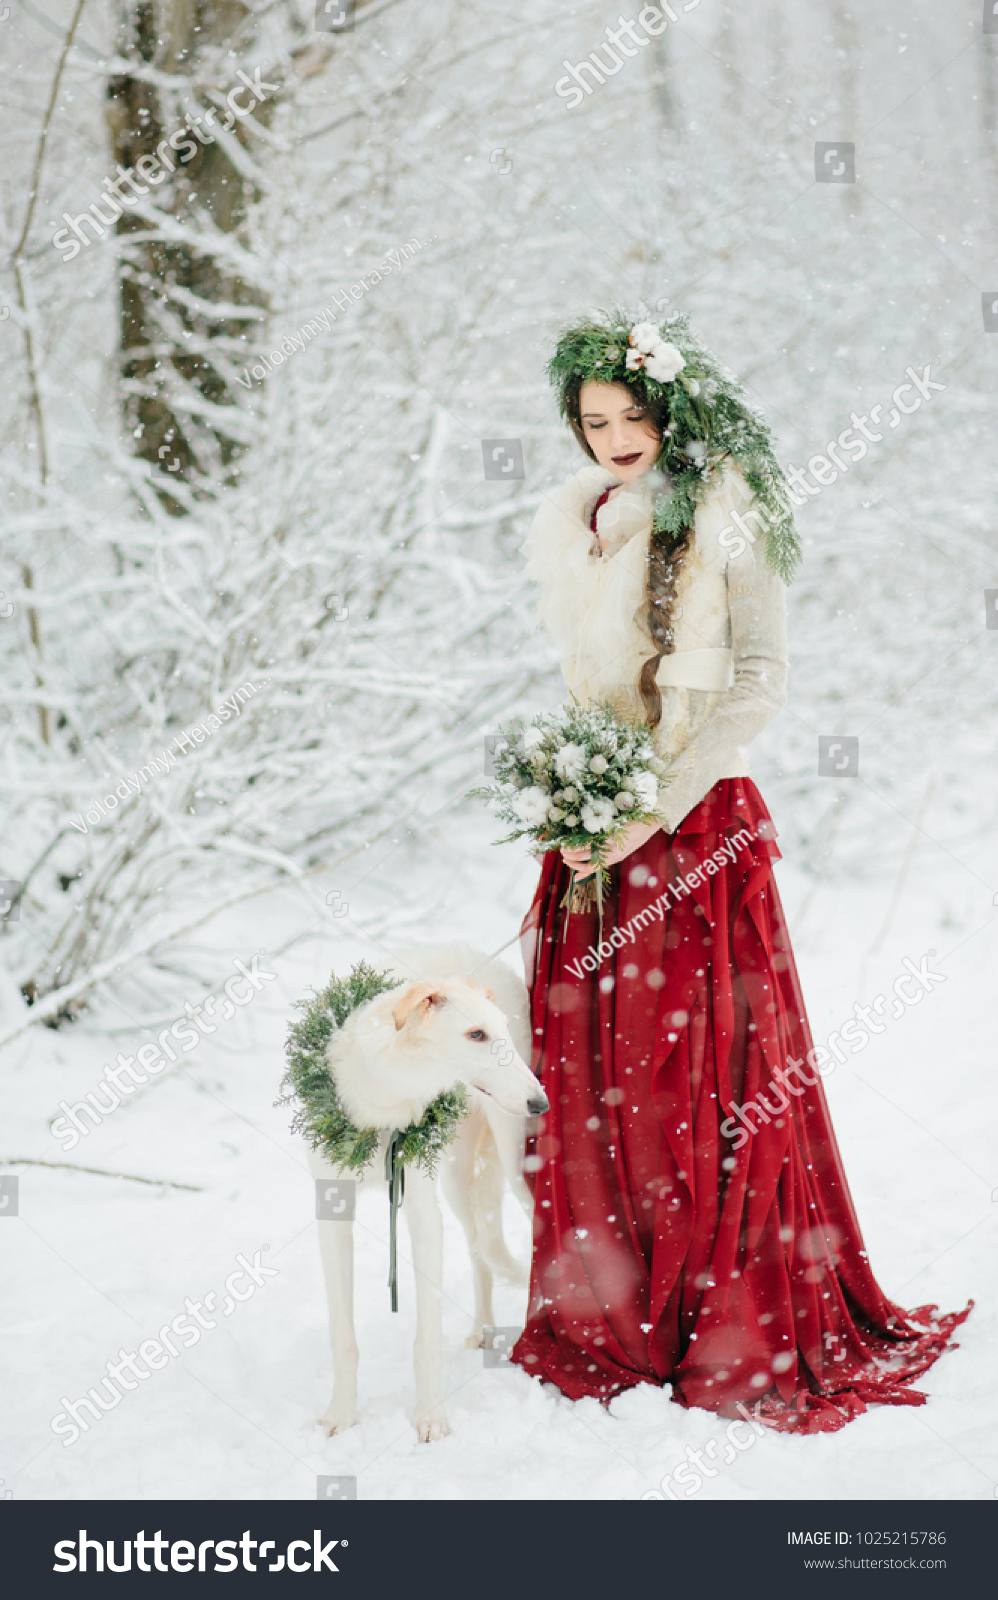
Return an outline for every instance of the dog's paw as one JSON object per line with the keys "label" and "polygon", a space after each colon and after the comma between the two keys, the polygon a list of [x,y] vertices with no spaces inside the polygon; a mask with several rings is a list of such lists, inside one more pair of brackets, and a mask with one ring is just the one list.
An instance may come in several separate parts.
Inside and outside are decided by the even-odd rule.
{"label": "dog's paw", "polygon": [[464,1342],[464,1347],[470,1349],[478,1349],[484,1347],[484,1334],[482,1328],[476,1327],[472,1331],[466,1338]]}
{"label": "dog's paw", "polygon": [[441,1439],[450,1434],[451,1430],[443,1403],[424,1411],[416,1420],[416,1428],[419,1442],[431,1442]]}
{"label": "dog's paw", "polygon": [[328,1438],[341,1433],[356,1425],[357,1419],[355,1408],[339,1407],[331,1407],[319,1420],[319,1424]]}

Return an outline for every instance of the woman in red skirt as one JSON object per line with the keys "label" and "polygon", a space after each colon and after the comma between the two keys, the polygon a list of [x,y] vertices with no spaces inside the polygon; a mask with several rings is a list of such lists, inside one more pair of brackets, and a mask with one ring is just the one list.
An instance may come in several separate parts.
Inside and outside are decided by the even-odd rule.
{"label": "woman in red skirt", "polygon": [[784,588],[799,555],[786,483],[772,455],[767,430],[730,375],[698,343],[681,317],[661,327],[612,313],[567,330],[550,365],[563,413],[590,461],[541,507],[527,542],[528,575],[541,584],[540,615],[561,653],[566,684],[582,705],[608,700],[622,718],[650,722],[663,769],[653,822],[631,827],[607,857],[611,875],[599,908],[585,891],[588,851],[547,854],[523,934],[538,1069],[551,1105],[527,1162],[536,1199],[529,1318],[511,1359],[571,1397],[610,1397],[641,1382],[672,1385],[674,1399],[734,1417],[743,1406],[775,1428],[835,1430],[874,1402],[922,1404],[909,1384],[935,1361],[966,1312],[937,1317],[933,1306],[906,1313],[883,1296],[868,1261],[820,1081],[831,1055],[813,1046],[775,879],[776,831],[747,767],[747,745],[783,706],[786,673]]}

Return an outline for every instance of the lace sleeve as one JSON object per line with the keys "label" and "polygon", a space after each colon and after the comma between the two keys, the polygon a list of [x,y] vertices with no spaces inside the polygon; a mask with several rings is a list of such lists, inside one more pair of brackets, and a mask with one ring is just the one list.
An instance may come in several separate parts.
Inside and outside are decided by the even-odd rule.
{"label": "lace sleeve", "polygon": [[[662,790],[658,812],[667,831],[673,832],[686,816],[745,753],[745,749],[785,704],[787,667],[784,585],[767,562],[764,532],[727,561],[725,576],[735,678],[685,749],[673,758],[667,770],[670,780]],[[737,498],[749,506],[751,498],[743,492]]]}

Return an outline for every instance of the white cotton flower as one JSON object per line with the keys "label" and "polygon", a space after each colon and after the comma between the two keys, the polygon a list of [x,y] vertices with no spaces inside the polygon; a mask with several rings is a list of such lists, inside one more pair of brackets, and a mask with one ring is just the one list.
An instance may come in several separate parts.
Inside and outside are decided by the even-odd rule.
{"label": "white cotton flower", "polygon": [[544,737],[543,731],[535,727],[530,727],[525,730],[522,737],[522,746],[525,756],[529,758],[535,755],[542,749]]}
{"label": "white cotton flower", "polygon": [[559,797],[565,801],[571,803],[578,801],[579,797],[579,791],[573,786],[569,784],[561,793]]}
{"label": "white cotton flower", "polygon": [[645,364],[645,357],[637,349],[629,348],[626,355],[625,365],[627,370],[634,371],[641,369]]}
{"label": "white cotton flower", "polygon": [[653,352],[656,346],[662,343],[660,328],[649,322],[642,322],[634,325],[630,332],[630,342],[634,348],[646,354]]}
{"label": "white cotton flower", "polygon": [[607,769],[609,764],[606,758],[600,754],[596,754],[589,760],[589,769],[596,774],[603,774]]}
{"label": "white cotton flower", "polygon": [[607,800],[597,799],[582,807],[581,814],[583,824],[586,830],[591,833],[608,832],[615,822],[615,811],[612,803]]}
{"label": "white cotton flower", "polygon": [[582,746],[568,741],[554,754],[554,769],[562,780],[570,782],[581,777],[585,769],[585,752]]}
{"label": "white cotton flower", "polygon": [[639,804],[646,810],[650,810],[655,804],[658,794],[658,785],[657,780],[651,772],[637,772],[631,779],[631,788]]}
{"label": "white cotton flower", "polygon": [[635,805],[635,798],[634,794],[622,788],[616,795],[614,801],[617,812],[624,812],[633,809]]}
{"label": "white cotton flower", "polygon": [[574,814],[569,814],[564,818],[565,824],[567,828],[573,828],[578,825],[579,819],[578,815]]}
{"label": "white cotton flower", "polygon": [[645,373],[656,382],[665,383],[672,382],[685,367],[685,361],[677,347],[667,341],[657,342],[645,363]]}
{"label": "white cotton flower", "polygon": [[547,819],[550,809],[549,796],[538,786],[532,785],[520,791],[512,802],[513,811],[528,826],[538,826]]}

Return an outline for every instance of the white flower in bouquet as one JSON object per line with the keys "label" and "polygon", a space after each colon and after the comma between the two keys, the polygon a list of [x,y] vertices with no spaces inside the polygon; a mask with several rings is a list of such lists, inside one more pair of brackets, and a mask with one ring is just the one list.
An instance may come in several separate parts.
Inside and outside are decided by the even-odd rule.
{"label": "white flower in bouquet", "polygon": [[522,745],[524,753],[528,759],[533,757],[543,750],[544,738],[543,731],[535,727],[528,727],[522,735]]}
{"label": "white flower in bouquet", "polygon": [[567,742],[555,753],[553,765],[557,774],[563,781],[571,782],[582,777],[586,767],[586,753],[583,747],[577,743]]}
{"label": "white flower in bouquet", "polygon": [[529,827],[539,826],[548,818],[551,807],[549,797],[545,791],[535,784],[522,789],[512,801],[512,807],[517,816]]}
{"label": "white flower in bouquet", "polygon": [[614,804],[617,811],[623,812],[633,809],[636,803],[636,798],[634,794],[626,790],[620,790],[615,797]]}
{"label": "white flower in bouquet", "polygon": [[634,325],[630,331],[629,339],[633,348],[648,355],[654,350],[656,345],[662,343],[661,333],[658,327],[650,322],[641,322]]}
{"label": "white flower in bouquet", "polygon": [[609,831],[616,822],[616,812],[613,802],[603,799],[595,799],[581,808],[581,817],[583,825],[587,831],[594,834]]}
{"label": "white flower in bouquet", "polygon": [[644,370],[647,376],[660,383],[672,383],[685,366],[685,362],[679,350],[670,342],[658,341],[644,360]]}
{"label": "white flower in bouquet", "polygon": [[589,760],[589,770],[596,774],[600,775],[606,772],[609,764],[606,758],[601,754],[598,753]]}
{"label": "white flower in bouquet", "polygon": [[645,357],[639,350],[632,348],[627,351],[625,362],[626,370],[633,371],[639,370],[645,365]]}
{"label": "white flower in bouquet", "polygon": [[639,804],[646,810],[651,810],[655,805],[658,794],[658,782],[653,773],[640,771],[633,774],[630,779],[631,788]]}

